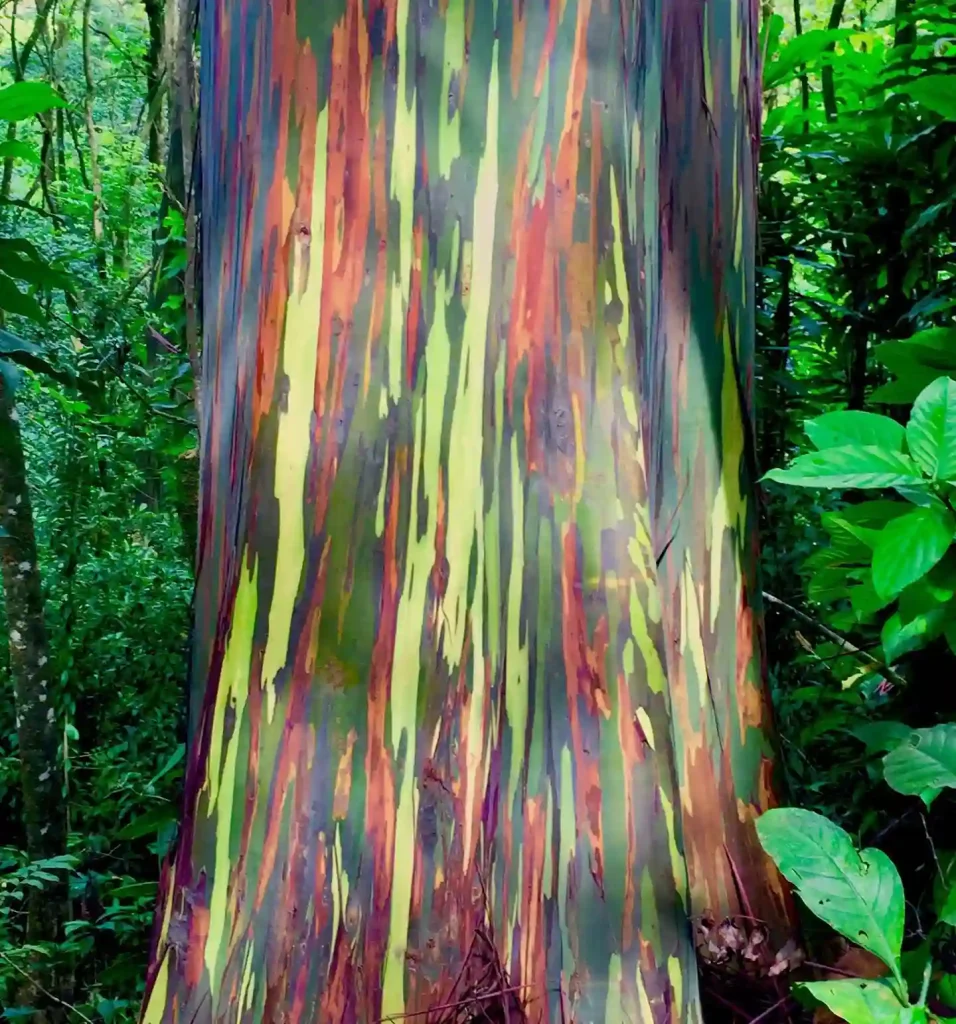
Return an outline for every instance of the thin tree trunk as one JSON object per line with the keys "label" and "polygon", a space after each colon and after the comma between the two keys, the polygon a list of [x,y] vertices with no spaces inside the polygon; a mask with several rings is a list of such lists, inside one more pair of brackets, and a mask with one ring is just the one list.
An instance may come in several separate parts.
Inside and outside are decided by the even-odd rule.
{"label": "thin tree trunk", "polygon": [[[0,374],[0,524],[3,530],[0,547],[11,676],[13,681],[21,778],[21,786],[27,855],[34,861],[65,853],[65,822],[57,758],[59,734],[53,697],[41,584],[29,491],[17,412],[8,374]],[[58,941],[66,894],[57,889],[29,893],[25,941],[32,944]],[[41,959],[31,969],[41,984],[50,989],[50,981]],[[44,1000],[39,991],[21,992],[21,1001],[38,1005]]]}
{"label": "thin tree trunk", "polygon": [[89,156],[90,176],[90,185],[92,193],[92,230],[97,270],[100,278],[106,280],[106,256],[103,217],[103,196],[101,174],[99,164],[99,142],[94,119],[93,101],[95,85],[93,80],[90,41],[91,0],[84,0],[82,28],[82,58],[85,86],[84,108]]}
{"label": "thin tree trunk", "polygon": [[[809,118],[810,90],[809,77],[805,65],[800,65],[799,72],[799,78],[801,90],[801,105],[805,115],[803,126],[803,133],[808,135],[810,128]],[[793,0],[793,9],[795,32],[795,36],[799,37],[803,33],[801,0]]]}
{"label": "thin tree trunk", "polygon": [[[148,139],[147,156],[152,167],[160,167],[163,162],[162,145],[162,129],[163,125],[162,108],[160,101],[160,90],[164,72],[163,56],[165,52],[164,29],[164,0],[143,0],[149,31],[149,44],[146,57],[146,114],[148,122]],[[168,0],[171,4],[177,0]]]}
{"label": "thin tree trunk", "polygon": [[186,260],[183,276],[185,329],[185,338],[194,380],[193,398],[196,421],[201,435],[203,421],[202,400],[202,364],[199,307],[199,244],[195,182],[196,162],[195,145],[198,119],[196,74],[194,53],[196,25],[199,7],[198,0],[177,0],[179,7],[178,25],[179,33],[176,55],[176,84],[179,94],[178,110],[180,121],[184,189],[184,217]]}
{"label": "thin tree trunk", "polygon": [[[833,64],[825,63],[821,71],[823,104],[827,121],[831,122],[836,120],[838,114],[834,82]],[[834,30],[840,27],[845,7],[846,0],[835,0],[828,22],[828,29]],[[833,51],[834,47],[832,43],[828,48],[829,53]]]}

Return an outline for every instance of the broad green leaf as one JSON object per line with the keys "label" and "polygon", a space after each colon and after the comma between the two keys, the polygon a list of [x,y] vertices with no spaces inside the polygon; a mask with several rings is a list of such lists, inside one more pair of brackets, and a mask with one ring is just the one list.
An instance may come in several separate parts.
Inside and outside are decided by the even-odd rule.
{"label": "broad green leaf", "polygon": [[916,400],[906,430],[906,438],[910,452],[926,473],[934,479],[956,480],[956,381],[948,377],[941,377],[925,388]]}
{"label": "broad green leaf", "polygon": [[924,106],[948,120],[956,121],[956,81],[950,74],[928,74],[920,77],[897,88]]}
{"label": "broad green leaf", "polygon": [[57,107],[63,107],[68,105],[47,82],[17,82],[0,90],[0,120],[9,121],[18,121]]}
{"label": "broad green leaf", "polygon": [[941,873],[934,883],[934,908],[937,913],[939,920],[948,925],[956,927],[956,852],[950,851],[939,851],[937,857],[940,865]]}
{"label": "broad green leaf", "polygon": [[7,331],[0,329],[0,353],[7,354],[23,353],[33,355],[39,355],[39,349],[34,344],[19,337]]}
{"label": "broad green leaf", "polygon": [[934,791],[949,787],[956,787],[956,724],[945,724],[926,729],[914,730],[907,739],[883,758],[884,776],[891,788],[905,795],[921,796],[927,790]]}
{"label": "broad green leaf", "polygon": [[912,459],[902,453],[873,446],[848,445],[801,455],[787,468],[772,470],[764,478],[796,486],[850,489],[863,489],[918,485],[923,479],[918,466]]}
{"label": "broad green leaf", "polygon": [[152,809],[139,816],[116,833],[116,837],[120,839],[133,839],[157,833],[164,826],[176,820],[176,809],[173,804],[167,802]]}
{"label": "broad green leaf", "polygon": [[[935,987],[935,992],[938,999],[949,1008],[956,1007],[956,974],[943,974],[937,981]],[[944,1017],[938,1016],[934,1018],[934,1024],[951,1024],[956,1018]]]}
{"label": "broad green leaf", "polygon": [[866,621],[889,604],[892,600],[880,596],[872,585],[872,573],[870,573],[857,585],[848,588],[844,580],[844,592],[849,595],[851,605],[859,621]]}
{"label": "broad green leaf", "polygon": [[146,897],[155,898],[157,892],[158,884],[155,881],[151,882],[134,882],[122,885],[109,891],[109,896],[115,898],[142,898]]}
{"label": "broad green leaf", "polygon": [[901,1024],[901,1015],[907,1008],[889,982],[881,979],[844,979],[838,980],[802,983],[801,987],[829,1008],[831,1012],[849,1024]]}
{"label": "broad green leaf", "polygon": [[68,275],[54,268],[35,246],[25,239],[9,238],[0,238],[0,266],[9,277],[29,283],[71,291],[72,283]]}
{"label": "broad green leaf", "polygon": [[874,353],[876,360],[900,377],[918,374],[919,371],[936,371],[935,376],[953,371],[956,367],[956,352],[946,344],[946,329],[941,328],[919,333],[906,340],[896,340],[882,343],[875,348]]}
{"label": "broad green leaf", "polygon": [[909,405],[913,403],[921,391],[939,375],[939,368],[912,364],[899,379],[880,386],[871,393],[870,399],[873,403],[891,405]]}
{"label": "broad green leaf", "polygon": [[868,722],[852,727],[849,732],[864,743],[868,752],[874,753],[888,751],[895,748],[898,744],[907,738],[913,730],[903,723],[894,721],[885,721],[881,722]]}
{"label": "broad green leaf", "polygon": [[874,550],[872,563],[874,588],[880,596],[889,598],[897,595],[906,587],[925,576],[947,553],[956,531],[956,520],[948,510],[929,507],[916,509],[890,522],[884,527]]}
{"label": "broad green leaf", "polygon": [[908,338],[903,340],[903,344],[937,351],[942,355],[947,356],[956,364],[956,327],[933,327],[915,333]]}
{"label": "broad green leaf", "polygon": [[35,162],[39,162],[40,157],[35,148],[24,141],[14,139],[0,142],[0,159],[25,159]]}
{"label": "broad green leaf", "polygon": [[948,614],[944,606],[931,611],[920,613],[908,620],[904,620],[900,613],[896,612],[887,619],[881,630],[881,641],[887,661],[892,663],[904,655],[923,648],[942,634]]}
{"label": "broad green leaf", "polygon": [[42,309],[33,297],[20,291],[12,279],[5,274],[0,273],[0,309],[7,312],[40,322],[44,321],[44,315]]}
{"label": "broad green leaf", "polygon": [[886,963],[895,976],[899,977],[899,957],[903,935],[904,903],[902,884],[896,868],[882,851],[874,849],[857,850],[848,834],[821,815],[801,809],[783,808],[767,811],[757,821],[757,831],[761,844],[810,909],[827,924]]}
{"label": "broad green leaf", "polygon": [[868,445],[895,451],[902,451],[905,434],[904,428],[891,418],[873,413],[855,410],[846,410],[828,413],[805,422],[804,428],[812,443],[820,450],[844,446],[850,444]]}
{"label": "broad green leaf", "polygon": [[781,83],[797,66],[819,60],[826,55],[827,59],[833,60],[827,51],[838,41],[849,38],[852,34],[851,30],[841,29],[816,29],[807,31],[796,37],[778,50],[777,58],[766,66],[763,73],[763,87],[770,88]]}
{"label": "broad green leaf", "polygon": [[846,505],[834,513],[826,513],[820,517],[825,526],[830,520],[861,527],[879,529],[888,522],[909,511],[908,506],[902,502],[889,499],[876,499]]}

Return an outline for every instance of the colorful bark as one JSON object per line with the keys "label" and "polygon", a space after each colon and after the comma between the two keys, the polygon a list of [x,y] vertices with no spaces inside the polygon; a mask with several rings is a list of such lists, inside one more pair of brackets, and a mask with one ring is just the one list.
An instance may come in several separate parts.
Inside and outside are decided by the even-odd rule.
{"label": "colorful bark", "polygon": [[751,408],[753,355],[755,198],[759,127],[758,14],[754,0],[668,0],[662,5],[637,93],[635,165],[638,173],[636,265],[644,300],[638,337],[652,530],[661,593],[675,744],[692,902],[696,912],[757,915],[783,940],[793,912],[777,875],[758,844],[752,821],[773,802],[770,712],[763,673],[760,590],[757,581],[757,519]]}
{"label": "colorful bark", "polygon": [[[380,1021],[454,1002],[473,966],[477,932],[488,930],[514,996],[532,1021],[689,1022],[699,1019],[670,731],[667,667],[684,671],[664,641],[673,608],[660,606],[653,540],[669,492],[654,478],[652,518],[644,462],[661,476],[657,427],[664,390],[642,404],[642,387],[675,388],[662,331],[680,255],[656,242],[667,147],[684,137],[662,113],[680,76],[669,5],[634,8],[623,0],[297,0],[206,0],[203,18],[203,223],[206,353],[193,727],[183,832],[164,890],[144,1021]],[[704,765],[717,793],[739,757]],[[707,739],[685,690],[677,687],[680,715]],[[727,22],[720,51],[729,55],[741,33]],[[666,362],[662,381],[640,367],[649,358]]]}

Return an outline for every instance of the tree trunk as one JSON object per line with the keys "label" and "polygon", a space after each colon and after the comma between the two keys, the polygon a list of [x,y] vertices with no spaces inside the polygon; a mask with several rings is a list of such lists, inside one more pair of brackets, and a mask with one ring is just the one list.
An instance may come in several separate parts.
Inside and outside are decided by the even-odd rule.
{"label": "tree trunk", "polygon": [[[192,724],[185,814],[175,860],[165,878],[144,1021],[278,1020],[370,1023],[460,1002],[496,1021],[699,1021],[669,708],[671,693],[698,884],[735,908],[729,864],[753,887],[753,903],[776,910],[780,890],[756,857],[751,817],[768,797],[759,644],[754,618],[752,473],[745,458],[753,283],[754,25],[749,6],[714,0],[708,89],[683,67],[701,59],[697,6],[537,0],[480,2],[204,0],[203,242],[206,338]],[[696,471],[685,512],[667,507]],[[680,357],[706,376],[687,385]],[[662,546],[665,516],[676,532]]]}
{"label": "tree trunk", "polygon": [[148,127],[148,138],[147,157],[152,167],[157,168],[162,164],[162,134],[163,122],[160,92],[165,70],[163,59],[165,50],[164,31],[165,18],[164,9],[164,0],[143,0],[149,31],[149,43],[146,55],[146,115]]}
{"label": "tree trunk", "polygon": [[[0,528],[0,548],[11,674],[14,690],[26,850],[32,862],[65,853],[66,829],[57,759],[59,735],[53,698],[41,583],[23,450],[9,367],[0,372]],[[32,944],[57,941],[64,912],[65,893],[57,887],[44,891],[29,891],[25,941]],[[51,984],[42,961],[35,962],[33,975],[49,988]],[[21,1001],[41,1006],[43,997],[38,990],[21,993]]]}
{"label": "tree trunk", "polygon": [[[702,8],[695,0],[668,0],[659,19],[660,54],[651,56],[634,123],[640,128],[627,206],[640,211],[635,263],[642,301],[637,325],[644,396],[643,411],[655,560],[659,571],[674,736],[693,906],[696,913],[743,914],[763,919],[780,940],[790,931],[792,912],[779,879],[757,842],[753,820],[773,802],[771,718],[764,677],[761,593],[758,578],[756,467],[752,413],[756,192],[760,98],[756,9],[748,0],[711,2]],[[660,76],[660,95],[646,86]]]}
{"label": "tree trunk", "polygon": [[[91,224],[98,275],[103,281],[106,277],[106,260],[102,182],[99,164],[99,142],[94,119],[94,82],[92,74],[91,47],[90,32],[91,0],[84,0],[82,26],[82,58],[85,86],[84,107],[90,168],[90,182],[92,194],[92,205]],[[97,327],[102,328],[103,312],[98,312],[97,317]]]}

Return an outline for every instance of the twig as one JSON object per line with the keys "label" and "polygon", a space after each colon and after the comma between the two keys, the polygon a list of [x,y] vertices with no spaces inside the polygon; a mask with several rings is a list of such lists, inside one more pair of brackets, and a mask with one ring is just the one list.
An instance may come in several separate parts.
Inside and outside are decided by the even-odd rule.
{"label": "twig", "polygon": [[152,403],[148,395],[142,392],[120,373],[116,373],[116,379],[128,389],[151,413],[168,421],[177,423],[196,430],[196,424],[185,418],[156,407]]}
{"label": "twig", "polygon": [[470,1005],[476,1002],[485,1002],[530,988],[532,985],[518,985],[502,990],[497,990],[481,995],[474,994],[465,999],[456,1002],[436,1005],[424,1010],[386,1016],[376,1020],[373,1024],[385,1024],[385,1022],[399,1021],[418,1017],[427,1016],[438,1011],[459,1009]]}
{"label": "twig", "polygon": [[809,615],[772,594],[764,591],[763,596],[766,601],[785,610],[806,624],[814,628],[823,635],[837,644],[848,653],[861,658],[868,662],[875,668],[879,669],[885,677],[899,686],[904,687],[908,685],[907,680],[889,666]]}
{"label": "twig", "polygon": [[927,839],[941,881],[945,886],[948,882],[947,873],[943,870],[937,854],[935,844],[930,834],[925,814],[921,812],[920,817],[925,835]]}
{"label": "twig", "polygon": [[834,966],[827,965],[813,961],[808,960],[804,960],[801,965],[825,972],[835,974],[852,979],[860,980],[862,976],[851,972],[846,971]]}
{"label": "twig", "polygon": [[17,964],[6,954],[0,951],[0,959],[3,959],[7,964],[24,977],[41,993],[49,999],[75,1014],[88,1024],[94,1024],[93,1021],[75,1006],[51,993],[41,985],[26,971]]}
{"label": "twig", "polygon": [[749,1024],[756,1024],[767,1019],[774,1011],[786,1003],[792,998],[788,993],[756,1017],[752,1018]]}

